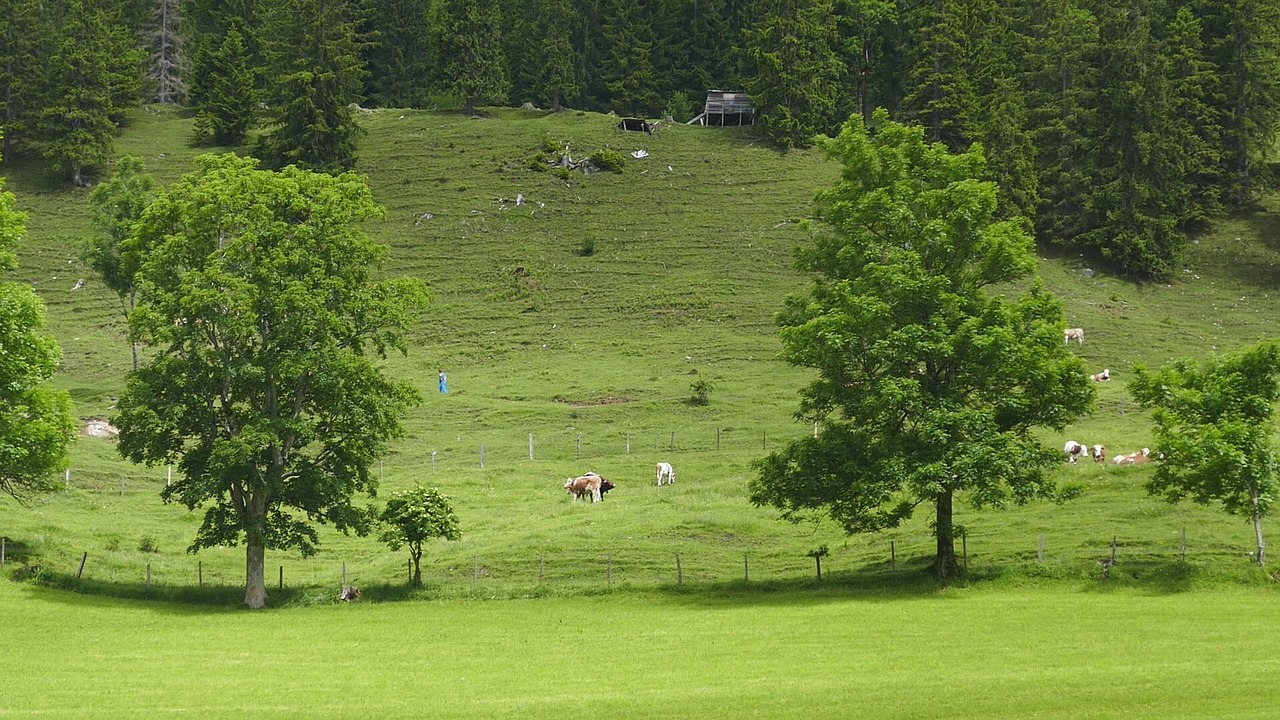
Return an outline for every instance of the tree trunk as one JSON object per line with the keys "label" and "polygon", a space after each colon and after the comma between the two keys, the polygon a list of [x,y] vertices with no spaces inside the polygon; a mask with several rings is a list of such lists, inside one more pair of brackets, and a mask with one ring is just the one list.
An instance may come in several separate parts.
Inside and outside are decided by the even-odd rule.
{"label": "tree trunk", "polygon": [[466,95],[464,112],[467,117],[473,117],[475,114],[475,97],[471,95]]}
{"label": "tree trunk", "polygon": [[1265,565],[1265,544],[1261,524],[1261,514],[1259,510],[1259,502],[1258,489],[1255,484],[1251,489],[1253,504],[1252,520],[1255,530],[1257,549],[1256,561],[1259,566]]}
{"label": "tree trunk", "polygon": [[420,566],[421,551],[420,546],[416,551],[411,548],[411,554],[413,565],[413,572],[412,587],[421,587],[422,585]]}
{"label": "tree trunk", "polygon": [[947,489],[936,497],[936,555],[933,568],[940,580],[959,577],[960,573],[955,551],[953,516],[953,491]]}
{"label": "tree trunk", "polygon": [[246,585],[245,604],[251,609],[261,609],[265,607],[267,597],[265,587],[265,545],[260,541],[249,540],[246,545]]}

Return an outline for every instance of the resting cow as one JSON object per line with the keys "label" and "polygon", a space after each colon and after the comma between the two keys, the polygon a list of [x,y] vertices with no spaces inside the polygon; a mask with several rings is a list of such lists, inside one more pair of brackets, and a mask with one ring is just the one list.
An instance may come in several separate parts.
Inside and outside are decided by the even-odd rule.
{"label": "resting cow", "polygon": [[1144,464],[1150,461],[1150,452],[1149,448],[1143,448],[1141,451],[1117,456],[1113,461],[1118,465]]}
{"label": "resting cow", "polygon": [[1110,380],[1111,378],[1109,371],[1109,369],[1104,369],[1102,372],[1090,375],[1091,380],[1095,382],[1105,382]]}
{"label": "resting cow", "polygon": [[1085,447],[1079,442],[1072,440],[1068,440],[1064,446],[1064,451],[1068,457],[1069,462],[1074,463],[1081,457],[1085,455],[1087,451]]}
{"label": "resting cow", "polygon": [[1090,453],[1095,463],[1104,462],[1106,458],[1106,447],[1100,444],[1095,444],[1090,448]]}

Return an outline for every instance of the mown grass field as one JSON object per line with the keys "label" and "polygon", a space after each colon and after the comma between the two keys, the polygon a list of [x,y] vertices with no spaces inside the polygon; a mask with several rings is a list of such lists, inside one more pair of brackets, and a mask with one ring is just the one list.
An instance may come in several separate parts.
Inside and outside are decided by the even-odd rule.
{"label": "mown grass field", "polygon": [[[811,429],[792,417],[806,372],[781,363],[773,315],[787,294],[808,291],[790,262],[814,193],[839,173],[817,150],[780,154],[742,131],[666,125],[653,136],[619,131],[609,116],[496,110],[477,120],[444,113],[384,110],[367,114],[360,163],[386,216],[367,230],[392,250],[387,270],[428,280],[434,302],[413,333],[409,356],[388,358],[388,370],[416,383],[423,401],[406,419],[407,433],[379,468],[384,492],[419,483],[438,486],[454,500],[464,539],[427,548],[424,589],[405,591],[406,558],[371,539],[324,532],[317,557],[268,552],[269,603],[288,612],[239,613],[245,554],[239,547],[186,554],[200,517],[158,500],[168,469],[135,467],[119,459],[110,440],[84,437],[72,447],[70,483],[26,508],[0,499],[0,525],[10,570],[40,564],[62,585],[91,595],[5,584],[2,616],[20,648],[37,648],[30,667],[0,669],[38,683],[29,694],[6,693],[0,714],[139,715],[243,711],[266,716],[332,715],[354,707],[394,715],[562,717],[571,712],[628,716],[1157,717],[1265,717],[1275,702],[1265,683],[1275,594],[1270,575],[1249,563],[1252,528],[1216,509],[1154,501],[1141,489],[1151,468],[1064,464],[1056,473],[1085,491],[1077,501],[981,512],[959,507],[970,586],[942,590],[920,576],[934,549],[925,516],[892,533],[847,538],[828,522],[789,525],[746,501],[752,459]],[[1185,271],[1169,284],[1135,285],[1052,248],[1041,249],[1040,275],[1065,304],[1069,324],[1087,329],[1080,352],[1094,372],[1109,367],[1116,380],[1099,386],[1098,412],[1045,442],[1103,442],[1116,454],[1151,445],[1148,419],[1126,396],[1130,367],[1231,350],[1276,334],[1279,226],[1264,210],[1226,219],[1193,246]],[[80,242],[92,229],[84,191],[70,189],[32,162],[0,168],[30,218],[16,278],[38,289],[65,357],[57,383],[71,391],[81,419],[108,417],[130,359],[116,303],[78,259]],[[117,143],[167,185],[191,168],[190,120],[165,109],[141,112]],[[650,153],[618,173],[560,176],[543,168],[548,145],[578,158],[599,148]],[[619,484],[602,505],[573,504],[560,487],[565,477],[593,469]],[[358,605],[332,607],[344,574],[366,592]],[[655,488],[653,463],[673,462],[677,484]],[[709,405],[691,403],[693,381],[712,383]],[[810,550],[829,546],[819,584]],[[1115,541],[1116,567],[1104,581],[1100,567]],[[582,680],[582,667],[599,667],[610,683]],[[434,390],[440,368],[451,378],[447,397]]]}
{"label": "mown grass field", "polygon": [[6,621],[6,645],[23,650],[0,655],[0,673],[14,680],[0,702],[0,716],[104,718],[184,716],[458,718],[498,717],[743,718],[1150,718],[1270,718],[1280,697],[1269,677],[1280,645],[1273,630],[1280,618],[1273,594],[1252,587],[1170,594],[1082,587],[956,589],[941,593],[863,592],[810,588],[761,593],[653,592],[501,602],[385,603],[256,613],[80,595],[5,584],[0,590]]}

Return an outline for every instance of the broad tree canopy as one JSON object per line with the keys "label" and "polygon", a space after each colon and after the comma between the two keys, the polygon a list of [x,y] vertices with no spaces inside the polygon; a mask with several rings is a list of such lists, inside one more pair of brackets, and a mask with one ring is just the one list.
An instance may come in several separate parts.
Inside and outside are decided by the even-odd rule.
{"label": "broad tree canopy", "polygon": [[251,608],[265,605],[264,548],[297,548],[308,555],[319,540],[314,523],[330,523],[342,530],[368,531],[371,517],[351,502],[356,492],[374,493],[377,478],[368,472],[388,440],[400,434],[400,415],[417,396],[409,385],[389,379],[368,354],[404,348],[403,330],[427,300],[422,282],[412,279],[378,280],[373,273],[386,253],[357,224],[380,214],[363,179],[350,173],[332,176],[287,167],[280,173],[256,170],[256,160],[228,155],[198,157],[198,168],[147,207],[139,231],[140,241],[152,249],[140,271],[138,304],[130,319],[136,337],[154,347],[153,357],[130,375],[114,422],[120,430],[119,452],[134,462],[178,464],[182,477],[162,492],[165,499],[207,509],[191,549],[245,543],[247,564],[246,602]]}
{"label": "broad tree canopy", "polygon": [[1250,518],[1255,530],[1257,546],[1256,562],[1265,563],[1265,544],[1260,523],[1274,500],[1280,464],[1273,438],[1275,427],[1275,404],[1280,398],[1280,345],[1265,342],[1234,355],[1199,362],[1179,361],[1153,371],[1137,366],[1129,391],[1142,406],[1153,410],[1156,442],[1152,452],[1159,458],[1154,475],[1147,485],[1148,492],[1174,502],[1187,498],[1201,504],[1220,503],[1228,513]]}
{"label": "broad tree canopy", "polygon": [[851,533],[896,528],[922,504],[932,507],[938,548],[934,567],[942,578],[958,574],[954,546],[953,499],[962,491],[976,506],[996,506],[1054,495],[1057,489],[1043,470],[1062,458],[1034,437],[1036,427],[1061,428],[1090,408],[1094,395],[1082,363],[1064,347],[1062,305],[1035,280],[1033,245],[1020,220],[996,220],[997,188],[982,180],[984,160],[980,146],[955,155],[939,143],[925,143],[922,129],[893,123],[881,109],[868,127],[855,115],[828,149],[845,166],[840,182],[818,194],[817,205],[826,230],[799,253],[799,266],[816,277],[810,299],[791,297],[779,317],[786,360],[817,371],[817,378],[801,391],[800,419],[822,422],[817,437],[805,437],[758,461],[759,476],[750,486],[753,503],[778,507],[789,520],[825,513]]}
{"label": "broad tree canopy", "polygon": [[[53,338],[43,334],[44,307],[31,288],[15,282],[0,282],[0,490],[20,500],[32,492],[48,488],[54,472],[65,467],[67,447],[76,435],[69,393],[50,388],[47,383],[56,370],[61,353]],[[13,193],[5,192],[0,180],[0,273],[16,268],[16,257],[12,249],[25,228],[25,215],[15,210]]]}
{"label": "broad tree canopy", "polygon": [[411,490],[394,492],[380,516],[384,526],[381,538],[393,551],[406,544],[409,549],[413,566],[412,586],[422,586],[420,563],[423,551],[423,544],[434,537],[452,541],[460,539],[459,521],[447,497],[436,488],[417,486]]}

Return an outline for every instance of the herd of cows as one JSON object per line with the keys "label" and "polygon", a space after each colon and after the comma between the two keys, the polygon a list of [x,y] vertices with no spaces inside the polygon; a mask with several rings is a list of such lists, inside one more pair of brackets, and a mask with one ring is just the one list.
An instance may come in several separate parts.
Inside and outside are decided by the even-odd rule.
{"label": "herd of cows", "polygon": [[[576,501],[588,496],[593,503],[601,502],[605,494],[617,486],[597,473],[589,471],[581,476],[567,479],[563,486],[569,495]],[[657,485],[670,484],[675,482],[675,474],[672,465],[666,462],[658,462],[656,466]]]}
{"label": "herd of cows", "polygon": [[[1070,463],[1076,463],[1078,459],[1087,456],[1092,458],[1095,463],[1102,463],[1106,461],[1107,453],[1107,448],[1101,444],[1086,446],[1074,440],[1068,440],[1063,447]],[[1117,465],[1126,465],[1143,464],[1150,461],[1150,449],[1145,447],[1140,450],[1131,453],[1118,455],[1113,458],[1113,462]],[[1073,340],[1082,345],[1084,336],[1084,328],[1067,328],[1064,332],[1064,343],[1068,344]],[[1110,369],[1105,369],[1098,373],[1091,374],[1090,379],[1095,382],[1107,382],[1111,380]]]}

